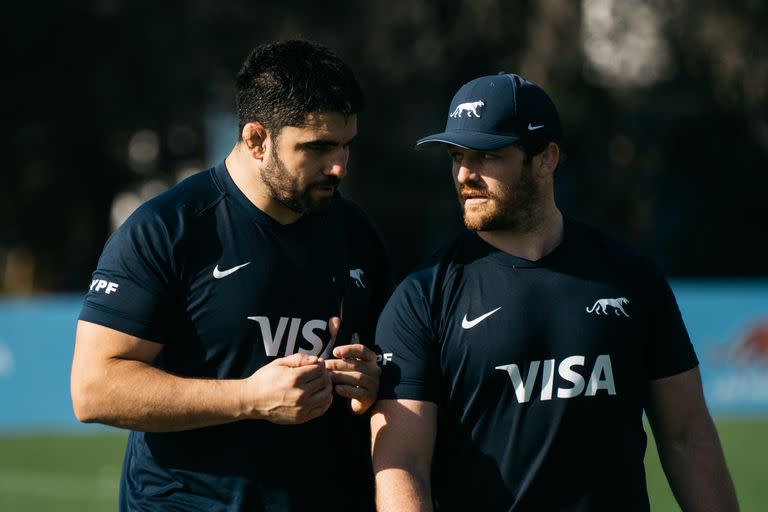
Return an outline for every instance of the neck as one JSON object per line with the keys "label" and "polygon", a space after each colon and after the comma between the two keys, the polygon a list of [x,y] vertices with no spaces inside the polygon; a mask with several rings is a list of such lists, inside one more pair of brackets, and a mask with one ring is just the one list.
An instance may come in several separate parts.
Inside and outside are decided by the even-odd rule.
{"label": "neck", "polygon": [[553,203],[550,208],[540,217],[533,228],[523,231],[506,230],[478,231],[478,235],[489,244],[498,249],[511,255],[533,261],[537,261],[551,252],[561,243],[564,229],[564,223],[562,214]]}
{"label": "neck", "polygon": [[226,167],[234,183],[257,208],[281,224],[289,224],[298,220],[302,215],[288,208],[273,197],[260,177],[262,161],[253,158],[242,144],[238,142],[225,160]]}

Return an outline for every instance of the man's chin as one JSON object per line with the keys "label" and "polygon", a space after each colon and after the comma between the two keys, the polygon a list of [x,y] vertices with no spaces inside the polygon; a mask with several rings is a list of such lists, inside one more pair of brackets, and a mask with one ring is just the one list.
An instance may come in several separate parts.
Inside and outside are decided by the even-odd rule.
{"label": "man's chin", "polygon": [[469,230],[478,231],[482,231],[486,230],[488,225],[492,223],[493,218],[486,214],[480,214],[477,212],[467,212],[466,209],[463,213],[463,220],[465,225]]}
{"label": "man's chin", "polygon": [[333,195],[328,197],[318,198],[314,198],[308,202],[307,207],[307,211],[314,213],[325,213],[331,208],[333,201]]}

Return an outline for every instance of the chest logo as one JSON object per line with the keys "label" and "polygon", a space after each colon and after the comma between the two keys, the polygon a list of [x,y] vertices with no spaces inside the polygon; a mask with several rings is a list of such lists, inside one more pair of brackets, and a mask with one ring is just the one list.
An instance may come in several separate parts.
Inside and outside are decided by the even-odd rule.
{"label": "chest logo", "polygon": [[598,299],[591,308],[587,307],[586,312],[598,315],[608,315],[612,311],[617,316],[623,315],[628,318],[630,318],[624,308],[629,302],[628,298],[622,297],[617,298],[608,298]]}
{"label": "chest logo", "polygon": [[480,100],[478,101],[470,102],[459,104],[456,108],[450,115],[450,117],[455,118],[461,118],[463,112],[467,112],[467,117],[472,117],[474,114],[474,117],[479,118],[480,116],[477,111],[481,107],[485,106],[484,101]]}
{"label": "chest logo", "polygon": [[466,313],[462,321],[462,327],[465,329],[470,329],[472,328],[502,308],[500,307],[497,308],[482,315],[472,320],[468,320]]}
{"label": "chest logo", "polygon": [[[298,352],[327,358],[331,356],[331,352],[334,346],[334,340],[330,340],[323,351],[324,343],[322,333],[327,332],[328,322],[317,319],[305,321],[300,318],[280,317],[276,325],[272,324],[267,316],[249,316],[248,319],[258,323],[261,333],[266,357],[277,357],[288,356]],[[311,345],[311,348],[303,348],[298,345]],[[303,341],[298,340],[300,332]],[[282,346],[283,352],[279,352]]]}
{"label": "chest logo", "polygon": [[350,269],[349,272],[350,277],[355,281],[355,285],[359,288],[365,288],[365,284],[364,284],[362,279],[364,274],[363,270],[358,268],[359,269]]}
{"label": "chest logo", "polygon": [[213,277],[216,279],[221,279],[230,275],[236,272],[240,269],[250,264],[250,261],[243,264],[230,268],[226,270],[219,270],[218,265],[214,268],[213,273]]}
{"label": "chest logo", "polygon": [[515,395],[518,403],[525,403],[531,401],[538,374],[541,367],[541,379],[540,400],[544,401],[551,400],[555,397],[559,399],[573,398],[581,395],[589,397],[597,396],[599,390],[604,390],[609,395],[617,395],[610,355],[603,354],[597,356],[591,369],[586,366],[588,361],[584,355],[576,355],[564,358],[558,365],[555,359],[529,361],[527,376],[523,379],[524,364],[509,364],[496,366],[495,369],[507,372],[514,388]]}

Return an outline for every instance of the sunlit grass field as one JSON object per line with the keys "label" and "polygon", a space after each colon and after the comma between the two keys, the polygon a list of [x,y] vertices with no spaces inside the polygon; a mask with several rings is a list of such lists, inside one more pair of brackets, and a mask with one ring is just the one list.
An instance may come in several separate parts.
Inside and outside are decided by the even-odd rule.
{"label": "sunlit grass field", "polygon": [[[740,506],[742,512],[760,512],[768,509],[768,420],[720,420],[716,422],[727,463],[734,481]],[[649,447],[646,453],[646,467],[650,501],[652,510],[660,512],[675,511],[679,510],[663,475],[654,443],[649,439]]]}
{"label": "sunlit grass field", "polygon": [[[106,433],[91,437],[40,435],[17,435],[0,437],[0,511],[26,512],[51,511],[67,512],[110,511],[116,510],[120,470],[126,435],[121,433]],[[768,420],[722,420],[717,423],[729,466],[736,484],[742,511],[763,511],[768,503]],[[652,510],[662,512],[679,510],[668,488],[659,464],[655,447],[651,441],[646,459],[647,474]]]}

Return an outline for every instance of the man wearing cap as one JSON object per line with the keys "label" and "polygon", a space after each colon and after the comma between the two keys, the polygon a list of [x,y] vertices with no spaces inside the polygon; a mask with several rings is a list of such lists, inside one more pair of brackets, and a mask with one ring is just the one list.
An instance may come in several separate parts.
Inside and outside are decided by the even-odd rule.
{"label": "man wearing cap", "polygon": [[453,97],[445,131],[419,140],[416,145],[442,145],[448,150],[466,230],[398,286],[379,319],[376,336],[383,363],[379,399],[371,419],[373,462],[377,485],[377,505],[381,511],[441,510],[526,511],[648,511],[649,507],[643,463],[647,439],[643,426],[643,412],[648,416],[670,485],[683,510],[737,510],[738,506],[714,425],[704,402],[697,360],[672,292],[661,272],[635,251],[595,229],[562,214],[554,201],[553,179],[560,157],[561,126],[556,108],[543,89],[517,75],[503,73],[470,80]]}

